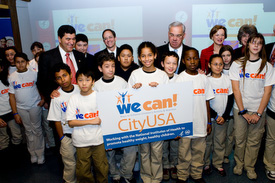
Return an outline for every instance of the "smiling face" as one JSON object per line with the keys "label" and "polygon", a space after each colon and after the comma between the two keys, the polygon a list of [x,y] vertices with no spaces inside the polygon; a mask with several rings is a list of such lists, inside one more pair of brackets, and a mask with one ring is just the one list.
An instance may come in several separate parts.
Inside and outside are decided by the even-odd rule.
{"label": "smiling face", "polygon": [[31,50],[34,57],[36,54],[37,53],[43,51],[43,49],[36,46]]}
{"label": "smiling face", "polygon": [[119,63],[120,61],[120,65],[122,69],[127,70],[131,65],[134,59],[131,51],[127,49],[123,49],[119,55],[118,58]]}
{"label": "smiling face", "polygon": [[116,39],[112,33],[111,31],[105,31],[103,35],[103,40],[106,47],[108,49],[112,51],[114,51],[116,47]]}
{"label": "smiling face", "polygon": [[15,59],[15,63],[17,70],[17,72],[20,72],[18,73],[22,72],[26,72],[27,70],[27,61],[21,57],[16,57]]}
{"label": "smiling face", "polygon": [[176,57],[172,56],[166,56],[164,60],[164,61],[161,62],[162,66],[163,68],[164,66],[164,71],[167,73],[168,77],[172,77],[174,74],[177,68],[178,64],[178,59]]}
{"label": "smiling face", "polygon": [[215,57],[215,59],[214,57],[210,63],[208,63],[208,65],[211,70],[211,75],[216,78],[219,78],[221,75],[221,73],[223,69],[224,64],[222,58],[218,57]]}
{"label": "smiling face", "polygon": [[72,79],[72,75],[67,72],[66,70],[62,69],[60,71],[55,73],[55,79],[58,84],[62,89],[64,91],[70,91],[70,88],[72,88],[71,79]]}
{"label": "smiling face", "polygon": [[169,41],[170,46],[174,49],[178,49],[181,45],[184,39],[185,35],[185,33],[183,33],[183,29],[182,26],[175,26],[170,28],[168,33]]}
{"label": "smiling face", "polygon": [[156,60],[157,54],[154,54],[150,48],[146,47],[145,47],[141,49],[141,53],[139,57],[138,58],[141,62],[143,66],[143,70],[146,71],[150,72],[155,70],[154,63],[155,58]]}
{"label": "smiling face", "polygon": [[113,79],[114,78],[115,68],[115,61],[113,60],[109,60],[111,61],[104,61],[101,67],[99,65],[98,69],[101,70],[99,71],[103,73],[103,78],[107,80]]}
{"label": "smiling face", "polygon": [[246,47],[247,41],[249,38],[250,37],[248,33],[244,33],[241,38],[241,43],[244,47],[245,45]]}
{"label": "smiling face", "polygon": [[16,53],[13,49],[9,49],[5,51],[5,55],[7,60],[9,61],[11,65],[14,65],[15,64],[14,59],[14,57]]}
{"label": "smiling face", "polygon": [[60,47],[66,52],[71,52],[75,46],[76,40],[76,36],[73,32],[73,34],[65,33],[63,37],[62,38],[58,37]]}
{"label": "smiling face", "polygon": [[88,45],[88,43],[87,42],[79,41],[78,41],[75,46],[75,48],[76,50],[85,54],[87,53]]}
{"label": "smiling face", "polygon": [[215,44],[221,46],[223,43],[225,39],[225,33],[223,29],[219,29],[212,37],[212,39],[214,43]]}
{"label": "smiling face", "polygon": [[194,50],[189,50],[187,51],[186,51],[184,55],[183,62],[185,64],[186,68],[186,72],[191,75],[196,75],[198,73],[197,70],[199,63],[199,57],[196,51]]}

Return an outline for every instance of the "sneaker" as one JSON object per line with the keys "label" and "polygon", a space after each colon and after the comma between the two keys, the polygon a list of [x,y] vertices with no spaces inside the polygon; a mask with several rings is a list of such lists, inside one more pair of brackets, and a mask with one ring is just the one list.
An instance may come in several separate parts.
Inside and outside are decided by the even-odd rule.
{"label": "sneaker", "polygon": [[42,155],[38,157],[37,163],[41,165],[42,164],[44,164],[45,160],[45,159],[44,155]]}
{"label": "sneaker", "polygon": [[133,177],[130,179],[123,178],[126,183],[136,183],[136,179]]}
{"label": "sneaker", "polygon": [[180,179],[177,179],[176,183],[186,183],[188,182]]}
{"label": "sneaker", "polygon": [[212,172],[212,168],[208,165],[204,167],[203,172],[204,175],[210,175]]}
{"label": "sneaker", "polygon": [[233,173],[237,175],[242,175],[243,169],[242,167],[235,166],[233,170]]}
{"label": "sneaker", "polygon": [[206,183],[204,179],[202,178],[198,179],[193,179],[195,183]]}
{"label": "sneaker", "polygon": [[224,161],[223,162],[227,164],[230,162],[228,157],[224,157]]}
{"label": "sneaker", "polygon": [[33,164],[38,162],[38,157],[36,155],[32,155],[34,156],[31,156],[31,163]]}
{"label": "sneaker", "polygon": [[170,169],[171,174],[171,178],[175,180],[178,178],[177,175],[177,171],[176,167],[174,167]]}
{"label": "sneaker", "polygon": [[255,171],[253,170],[248,170],[247,173],[247,177],[252,180],[253,180],[257,179],[257,175]]}
{"label": "sneaker", "polygon": [[275,171],[272,171],[266,170],[266,174],[267,178],[271,180],[275,180]]}
{"label": "sneaker", "polygon": [[168,181],[170,178],[170,173],[169,169],[163,169],[163,179],[164,181]]}

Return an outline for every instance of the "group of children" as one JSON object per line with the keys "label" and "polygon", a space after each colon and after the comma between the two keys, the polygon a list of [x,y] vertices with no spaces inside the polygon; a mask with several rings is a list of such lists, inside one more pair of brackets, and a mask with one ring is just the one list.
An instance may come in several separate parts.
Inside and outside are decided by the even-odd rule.
{"label": "group of children", "polygon": [[[138,151],[140,155],[140,175],[143,182],[160,182],[164,179],[169,181],[170,176],[179,183],[185,183],[190,176],[197,183],[205,182],[202,176],[203,172],[209,175],[212,171],[210,156],[212,152],[212,167],[222,176],[227,175],[222,165],[229,162],[228,157],[231,153],[233,145],[233,130],[235,139],[235,148],[234,157],[236,164],[233,170],[234,174],[241,175],[245,168],[248,179],[256,179],[257,175],[254,169],[264,130],[266,115],[265,110],[272,92],[272,86],[275,82],[272,65],[268,63],[264,49],[264,37],[260,34],[254,34],[248,40],[245,49],[245,57],[233,62],[233,49],[229,46],[223,46],[219,53],[211,56],[208,65],[210,73],[206,75],[198,71],[200,63],[199,52],[194,48],[187,49],[182,56],[182,62],[186,65],[186,70],[179,74],[175,74],[179,58],[175,52],[168,52],[163,55],[162,61],[163,71],[155,67],[154,63],[157,56],[157,49],[152,42],[142,42],[138,48],[138,57],[141,68],[133,68],[133,49],[128,45],[121,46],[118,55],[118,63],[113,55],[103,53],[98,59],[98,69],[104,75],[96,82],[92,71],[86,68],[80,68],[76,74],[77,86],[71,83],[72,74],[70,69],[65,63],[55,65],[53,73],[55,80],[60,87],[58,90],[59,96],[52,99],[47,120],[54,122],[61,143],[60,152],[64,165],[63,176],[64,182],[104,182],[108,182],[108,172],[113,182],[136,182],[133,173]],[[176,139],[148,143],[116,149],[104,149],[102,132],[100,124],[109,122],[101,121],[96,102],[97,92],[130,88],[138,89],[142,87],[157,87],[163,83],[192,81],[194,93],[193,98],[193,136],[183,137]],[[14,55],[16,71],[7,78],[7,68],[1,63],[0,73],[1,79],[1,101],[5,102],[5,106],[11,106],[11,108],[0,108],[0,127],[9,125],[13,136],[12,142],[15,144],[21,141],[22,137],[18,134],[18,124],[23,123],[26,133],[28,150],[31,156],[31,162],[40,164],[44,163],[44,137],[42,133],[41,121],[38,117],[44,102],[36,87],[37,73],[28,68],[28,59],[25,54],[19,53]],[[274,178],[274,161],[272,157],[273,149],[267,144],[264,160],[269,176]],[[267,112],[267,128],[271,135],[274,116],[274,95],[272,95]],[[118,151],[122,152],[119,166],[115,155]],[[119,68],[121,75],[115,75],[115,70]],[[1,139],[4,133],[4,128],[0,128]],[[233,107],[233,92],[235,97],[235,103]],[[271,137],[267,137],[272,144]],[[0,146],[0,150],[6,148]],[[203,92],[196,92],[198,89]]]}

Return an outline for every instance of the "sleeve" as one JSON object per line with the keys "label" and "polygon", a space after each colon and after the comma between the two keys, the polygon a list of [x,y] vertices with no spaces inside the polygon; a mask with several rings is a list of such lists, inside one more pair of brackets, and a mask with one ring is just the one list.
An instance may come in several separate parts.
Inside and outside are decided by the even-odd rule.
{"label": "sleeve", "polygon": [[209,100],[215,98],[215,96],[209,80],[208,79],[205,75],[203,75],[205,78],[205,84],[206,82],[205,87],[205,94],[206,100]]}
{"label": "sleeve", "polygon": [[61,121],[62,119],[62,114],[59,100],[56,98],[55,98],[51,100],[50,105],[49,111],[48,114],[47,120],[52,121]]}
{"label": "sleeve", "polygon": [[269,63],[268,62],[266,67],[267,69],[265,82],[265,86],[269,86],[275,84],[275,76],[274,71],[275,71],[271,64]]}
{"label": "sleeve", "polygon": [[66,121],[73,120],[77,119],[76,118],[75,113],[76,115],[76,108],[77,110],[76,106],[74,98],[75,98],[74,95],[72,95],[69,100],[68,103],[66,113]]}
{"label": "sleeve", "polygon": [[231,93],[228,97],[227,105],[224,113],[222,116],[224,119],[225,120],[229,118],[231,110],[232,110],[234,101],[234,95],[232,94]]}
{"label": "sleeve", "polygon": [[12,81],[10,77],[8,78],[9,84],[9,93],[14,94],[15,93]]}
{"label": "sleeve", "polygon": [[231,66],[229,70],[229,76],[230,80],[234,80],[239,81],[240,79],[239,73],[241,69],[239,64],[235,61],[234,61]]}
{"label": "sleeve", "polygon": [[201,61],[201,70],[205,72],[206,70],[206,65],[205,67],[206,61],[206,54],[204,48],[201,52],[200,63]]}
{"label": "sleeve", "polygon": [[211,105],[210,107],[210,114],[211,118],[214,118],[215,119],[218,114],[217,113],[214,109],[211,108]]}
{"label": "sleeve", "polygon": [[133,85],[136,84],[135,81],[136,83],[135,78],[135,74],[134,73],[136,72],[132,72],[132,75],[131,73],[130,77],[128,81],[128,88],[132,88]]}

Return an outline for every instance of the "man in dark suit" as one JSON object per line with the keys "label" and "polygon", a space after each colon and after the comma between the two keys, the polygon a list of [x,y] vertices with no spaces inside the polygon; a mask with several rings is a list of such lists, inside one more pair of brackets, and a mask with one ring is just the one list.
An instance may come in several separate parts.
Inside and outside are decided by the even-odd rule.
{"label": "man in dark suit", "polygon": [[169,31],[168,32],[169,43],[168,43],[157,48],[158,53],[157,58],[155,65],[157,67],[163,70],[163,68],[161,64],[162,56],[165,52],[172,51],[176,52],[178,54],[179,58],[178,66],[176,72],[174,72],[178,74],[184,70],[185,70],[185,66],[182,62],[182,58],[185,50],[190,49],[190,47],[182,43],[185,37],[185,25],[180,22],[176,21],[176,22],[171,23],[168,28]]}
{"label": "man in dark suit", "polygon": [[[118,55],[118,51],[119,47],[117,47],[116,42],[116,34],[113,30],[109,29],[105,29],[102,34],[103,41],[106,47],[106,48],[98,52],[94,55],[96,61],[98,64],[98,59],[100,54],[104,52],[107,53],[114,54],[115,57],[118,64],[119,64],[117,59]],[[102,74],[97,68],[97,72],[95,73],[96,77],[96,81],[97,80],[102,76]]]}
{"label": "man in dark suit", "polygon": [[275,52],[275,42],[270,43],[265,45],[267,60],[274,66],[275,59],[274,56],[272,57],[273,52]]}
{"label": "man in dark suit", "polygon": [[50,95],[52,91],[58,88],[58,86],[54,79],[52,71],[53,67],[58,63],[67,63],[67,59],[66,53],[69,53],[69,57],[71,61],[73,69],[75,70],[75,72],[81,67],[82,67],[86,66],[86,62],[85,59],[84,54],[73,49],[75,46],[76,39],[75,30],[72,26],[68,25],[62,25],[58,30],[58,36],[59,46],[44,53],[42,53],[39,59],[38,68],[38,76],[37,85],[40,92],[45,98],[46,102],[49,103],[50,101]]}

